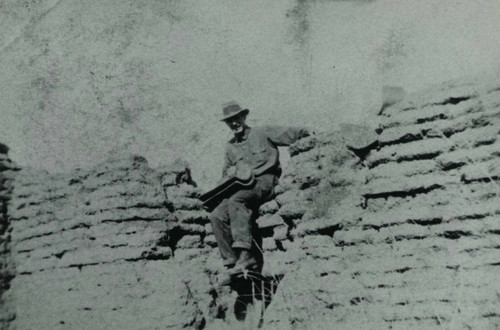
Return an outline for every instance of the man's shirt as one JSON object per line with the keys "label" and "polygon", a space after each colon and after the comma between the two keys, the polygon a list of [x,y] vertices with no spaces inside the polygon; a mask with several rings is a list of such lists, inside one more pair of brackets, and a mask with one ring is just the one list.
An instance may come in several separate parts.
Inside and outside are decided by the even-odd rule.
{"label": "man's shirt", "polygon": [[241,166],[249,167],[253,172],[257,176],[269,171],[276,171],[276,174],[280,175],[281,171],[279,160],[278,146],[289,146],[301,138],[309,135],[306,129],[295,127],[271,126],[263,126],[253,128],[245,127],[245,131],[241,138],[233,137],[226,145],[225,159],[223,169],[223,177],[226,177],[228,169],[233,166],[237,168]]}

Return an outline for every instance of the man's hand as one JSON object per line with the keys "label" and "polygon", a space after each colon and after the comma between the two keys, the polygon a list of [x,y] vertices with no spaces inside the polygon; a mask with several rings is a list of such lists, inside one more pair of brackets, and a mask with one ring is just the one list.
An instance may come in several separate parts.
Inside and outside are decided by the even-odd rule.
{"label": "man's hand", "polygon": [[235,166],[233,166],[229,167],[226,173],[226,176],[222,179],[223,181],[227,179],[235,177],[241,180],[247,180],[252,176],[252,172],[251,168],[247,165],[243,163],[240,163]]}
{"label": "man's hand", "polygon": [[245,181],[251,178],[253,174],[253,172],[251,168],[247,165],[246,164],[242,164],[238,166],[237,167],[235,176],[239,179]]}
{"label": "man's hand", "polygon": [[226,178],[230,178],[235,176],[237,171],[237,170],[236,166],[232,166],[230,167],[229,167],[226,173]]}

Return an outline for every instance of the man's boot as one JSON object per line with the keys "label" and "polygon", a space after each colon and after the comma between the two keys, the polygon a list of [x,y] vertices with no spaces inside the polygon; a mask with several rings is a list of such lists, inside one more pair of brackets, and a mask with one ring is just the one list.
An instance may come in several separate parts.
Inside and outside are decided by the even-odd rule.
{"label": "man's boot", "polygon": [[257,261],[252,255],[249,250],[243,249],[242,249],[240,253],[239,257],[234,268],[233,269],[230,273],[232,276],[237,275],[244,272],[246,270],[252,269],[256,267],[257,265]]}
{"label": "man's boot", "polygon": [[232,281],[232,277],[231,273],[233,268],[234,268],[235,264],[228,264],[230,265],[226,265],[227,270],[219,275],[217,278],[220,287],[221,286],[228,286],[230,285]]}
{"label": "man's boot", "polygon": [[221,274],[218,277],[219,286],[229,286],[232,282],[232,278],[231,274],[228,273],[230,272],[225,272]]}

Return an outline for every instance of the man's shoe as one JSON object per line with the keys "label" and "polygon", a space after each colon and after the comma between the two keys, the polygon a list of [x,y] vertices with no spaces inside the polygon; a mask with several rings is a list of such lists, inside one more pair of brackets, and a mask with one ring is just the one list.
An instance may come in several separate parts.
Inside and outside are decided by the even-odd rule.
{"label": "man's shoe", "polygon": [[218,276],[218,280],[219,286],[229,286],[232,282],[233,276],[228,272],[224,272]]}
{"label": "man's shoe", "polygon": [[257,262],[255,258],[252,256],[248,250],[243,249],[240,254],[238,261],[236,263],[235,267],[231,270],[230,275],[234,276],[242,273],[246,270],[253,269],[257,266]]}

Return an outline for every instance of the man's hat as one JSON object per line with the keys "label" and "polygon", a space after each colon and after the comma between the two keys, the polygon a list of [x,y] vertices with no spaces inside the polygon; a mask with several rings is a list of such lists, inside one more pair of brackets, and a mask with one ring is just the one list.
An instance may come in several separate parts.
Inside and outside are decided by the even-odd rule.
{"label": "man's hat", "polygon": [[234,101],[232,101],[222,105],[223,109],[223,117],[220,121],[224,121],[232,117],[239,115],[240,113],[244,113],[245,115],[249,113],[249,109],[242,109],[238,103]]}

